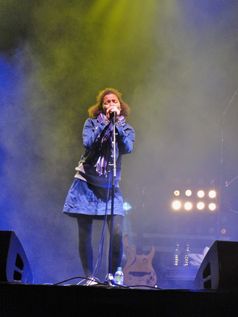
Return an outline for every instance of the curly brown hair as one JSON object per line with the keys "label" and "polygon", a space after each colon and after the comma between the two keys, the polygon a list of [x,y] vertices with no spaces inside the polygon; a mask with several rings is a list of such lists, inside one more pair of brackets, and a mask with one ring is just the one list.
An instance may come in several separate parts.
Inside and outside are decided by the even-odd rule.
{"label": "curly brown hair", "polygon": [[111,94],[115,94],[117,97],[120,103],[121,107],[121,115],[125,116],[125,117],[129,115],[130,109],[127,103],[126,104],[122,98],[122,93],[116,89],[114,88],[105,88],[99,92],[96,98],[96,104],[93,105],[88,108],[88,111],[89,117],[94,118],[96,118],[100,113],[104,112],[103,109],[103,100],[106,95]]}

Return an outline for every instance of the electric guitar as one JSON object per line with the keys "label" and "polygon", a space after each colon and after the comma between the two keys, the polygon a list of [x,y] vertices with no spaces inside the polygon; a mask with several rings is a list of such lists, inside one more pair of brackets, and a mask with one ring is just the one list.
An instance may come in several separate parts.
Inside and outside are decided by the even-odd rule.
{"label": "electric guitar", "polygon": [[135,245],[129,245],[128,241],[128,237],[129,236],[125,235],[124,240],[124,250],[126,258],[126,262],[123,268],[124,276],[124,281],[125,285],[130,286],[148,286],[155,287],[157,283],[157,276],[152,264],[153,259],[155,254],[155,249],[153,245],[148,254],[138,254]]}

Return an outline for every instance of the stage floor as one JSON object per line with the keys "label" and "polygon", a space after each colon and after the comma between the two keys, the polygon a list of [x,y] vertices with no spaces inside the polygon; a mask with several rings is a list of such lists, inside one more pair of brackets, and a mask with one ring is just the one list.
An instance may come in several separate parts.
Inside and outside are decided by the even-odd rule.
{"label": "stage floor", "polygon": [[63,285],[0,283],[0,317],[17,316],[86,316],[93,313],[97,316],[140,316],[145,313],[147,316],[174,317],[179,316],[184,317],[188,316],[191,317],[222,316],[226,317],[237,316],[237,308],[238,290],[210,290],[168,289],[164,290],[160,289],[155,289],[114,287],[105,285],[101,286]]}

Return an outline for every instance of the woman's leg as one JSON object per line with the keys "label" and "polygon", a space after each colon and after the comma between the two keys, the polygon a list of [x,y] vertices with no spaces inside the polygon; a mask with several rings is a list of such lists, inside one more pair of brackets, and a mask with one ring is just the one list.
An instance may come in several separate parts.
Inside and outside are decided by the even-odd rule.
{"label": "woman's leg", "polygon": [[78,215],[77,218],[78,225],[79,241],[79,253],[81,261],[85,276],[91,276],[93,273],[93,258],[92,237],[92,228],[93,218],[92,216],[84,215]]}
{"label": "woman's leg", "polygon": [[[112,240],[112,253],[111,266],[112,272],[110,273],[114,274],[116,271],[117,267],[122,266],[123,248],[123,225],[124,217],[120,215],[114,215],[113,221]],[[109,216],[108,219],[108,223],[109,233],[111,229],[111,216]]]}

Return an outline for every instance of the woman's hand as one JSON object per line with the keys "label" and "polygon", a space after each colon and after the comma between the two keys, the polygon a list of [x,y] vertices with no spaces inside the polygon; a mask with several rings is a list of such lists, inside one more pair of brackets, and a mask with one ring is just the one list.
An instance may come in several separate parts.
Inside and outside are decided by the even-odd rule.
{"label": "woman's hand", "polygon": [[110,118],[113,113],[116,113],[116,116],[119,116],[120,114],[120,104],[117,104],[109,106],[106,110],[106,114],[107,118]]}

